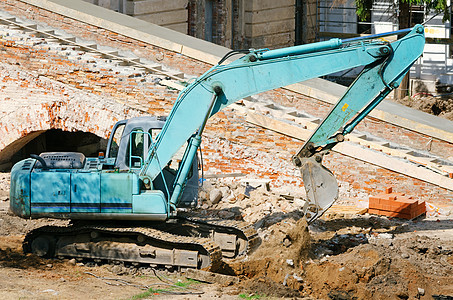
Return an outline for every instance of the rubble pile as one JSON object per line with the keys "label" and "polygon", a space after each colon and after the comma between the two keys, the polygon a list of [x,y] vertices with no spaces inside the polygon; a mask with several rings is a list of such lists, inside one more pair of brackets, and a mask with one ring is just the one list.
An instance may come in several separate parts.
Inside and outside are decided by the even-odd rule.
{"label": "rubble pile", "polygon": [[303,191],[285,193],[269,190],[269,182],[243,179],[234,181],[223,178],[205,182],[200,197],[200,208],[207,215],[233,219],[242,219],[253,224],[263,241],[259,249],[245,258],[228,262],[229,266],[243,281],[236,285],[237,291],[277,297],[298,297],[302,296],[329,299],[401,299],[429,297],[439,295],[453,295],[453,288],[449,282],[453,273],[453,241],[447,233],[442,240],[434,235],[420,231],[422,229],[440,232],[444,229],[451,229],[451,221],[427,220],[417,220],[390,219],[384,216],[365,215],[333,216],[327,215],[308,226],[301,211],[304,201]]}
{"label": "rubble pile", "polygon": [[453,99],[450,94],[434,96],[428,93],[418,93],[411,97],[406,97],[402,99],[396,101],[402,104],[427,113],[431,114],[451,120],[453,120]]}
{"label": "rubble pile", "polygon": [[265,228],[293,215],[297,220],[302,217],[301,209],[305,203],[304,199],[305,193],[302,188],[295,187],[292,191],[282,190],[271,190],[269,186],[269,180],[263,179],[242,179],[236,180],[221,178],[223,179],[211,179],[204,181],[199,196],[199,205],[200,213],[208,214],[212,217],[217,217],[225,219],[230,219],[243,220],[249,223],[254,224],[256,229]]}
{"label": "rubble pile", "polygon": [[10,173],[0,173],[0,201],[5,201],[9,199],[9,193],[10,177]]}

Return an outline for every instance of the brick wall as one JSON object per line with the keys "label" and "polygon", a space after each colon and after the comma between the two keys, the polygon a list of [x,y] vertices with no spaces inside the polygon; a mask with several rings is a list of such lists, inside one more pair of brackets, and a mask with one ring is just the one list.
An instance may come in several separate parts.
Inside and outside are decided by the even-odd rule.
{"label": "brick wall", "polygon": [[[70,132],[90,132],[102,138],[108,138],[110,132],[114,123],[119,120],[139,115],[138,111],[126,108],[121,104],[113,101],[109,98],[80,90],[44,77],[35,72],[31,73],[19,65],[24,62],[12,53],[18,50],[11,47],[7,51],[3,47],[2,56],[6,58],[7,62],[0,62],[0,150],[0,169],[11,168],[10,160],[17,152],[33,139],[50,129],[58,129]],[[20,56],[25,55],[24,47],[18,52]]]}

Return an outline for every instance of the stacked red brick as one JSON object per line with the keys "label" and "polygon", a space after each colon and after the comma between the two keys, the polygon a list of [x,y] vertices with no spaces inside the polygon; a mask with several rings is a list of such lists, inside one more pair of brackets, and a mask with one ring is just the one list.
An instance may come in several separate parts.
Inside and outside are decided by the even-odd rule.
{"label": "stacked red brick", "polygon": [[370,196],[369,201],[369,208],[368,212],[372,214],[408,219],[412,219],[417,217],[425,213],[426,209],[425,202],[419,202],[411,197],[407,197],[402,193],[393,193],[391,186],[390,188],[386,188],[385,193],[382,193],[375,196]]}

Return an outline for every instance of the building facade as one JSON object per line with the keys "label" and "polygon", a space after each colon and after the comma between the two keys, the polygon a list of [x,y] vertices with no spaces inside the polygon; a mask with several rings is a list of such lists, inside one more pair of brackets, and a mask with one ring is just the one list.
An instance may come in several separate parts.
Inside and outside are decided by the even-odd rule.
{"label": "building facade", "polygon": [[[270,0],[175,0],[171,1],[161,0],[85,0],[85,1],[135,17],[183,33],[234,49],[263,48],[277,48],[294,45],[295,41],[296,13],[296,2],[300,2],[299,12],[306,1],[292,0],[282,0],[278,1]],[[301,18],[305,16],[305,13],[300,13]]]}
{"label": "building facade", "polygon": [[[400,13],[403,9],[399,0],[369,0],[364,2],[368,5],[369,14],[362,21],[357,15],[357,8],[354,0],[195,0],[84,0],[92,3],[171,29],[233,49],[266,48],[272,49],[325,40],[336,37],[344,38],[392,31],[425,22],[427,42],[423,56],[416,63],[410,73],[411,80],[410,93],[421,91],[431,92],[448,91],[453,83],[453,46],[449,44],[452,27],[450,21],[442,22],[443,14],[436,15],[434,11],[427,11],[424,6],[418,5],[409,6],[408,24],[402,25]],[[332,74],[331,78],[335,78],[338,83],[349,83],[361,69],[357,69],[341,74]],[[437,43],[431,43],[432,39],[437,39]]]}

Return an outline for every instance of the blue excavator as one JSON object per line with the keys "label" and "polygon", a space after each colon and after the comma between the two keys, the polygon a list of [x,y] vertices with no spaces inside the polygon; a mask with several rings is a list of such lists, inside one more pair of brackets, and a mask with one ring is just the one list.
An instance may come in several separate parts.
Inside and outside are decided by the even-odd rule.
{"label": "blue excavator", "polygon": [[[114,127],[104,156],[86,158],[83,154],[74,152],[46,152],[21,161],[14,165],[11,172],[10,207],[13,213],[23,218],[48,218],[70,219],[72,223],[68,226],[44,226],[31,231],[25,237],[24,250],[44,257],[69,257],[99,261],[118,261],[155,266],[214,269],[220,265],[222,257],[233,258],[248,252],[259,244],[257,233],[251,226],[241,221],[205,219],[179,209],[196,205],[198,194],[198,151],[205,126],[210,117],[236,101],[255,94],[321,76],[357,67],[363,67],[362,71],[301,148],[292,158],[296,167],[300,168],[307,196],[306,203],[302,210],[309,223],[321,216],[338,199],[338,186],[334,175],[322,165],[323,156],[338,143],[394,89],[399,86],[404,76],[422,53],[425,44],[424,29],[420,24],[412,28],[393,32],[341,40],[337,39],[273,50],[266,49],[229,52],[220,62],[183,89],[167,117],[140,117],[118,122]],[[185,149],[178,165],[173,167],[172,160],[179,149]],[[399,36],[392,42],[385,40],[387,36]],[[233,55],[240,54],[240,58],[228,63]]]}

